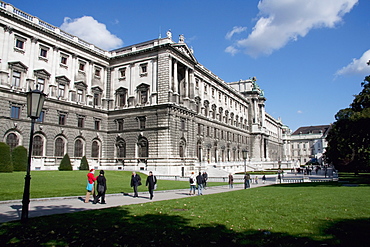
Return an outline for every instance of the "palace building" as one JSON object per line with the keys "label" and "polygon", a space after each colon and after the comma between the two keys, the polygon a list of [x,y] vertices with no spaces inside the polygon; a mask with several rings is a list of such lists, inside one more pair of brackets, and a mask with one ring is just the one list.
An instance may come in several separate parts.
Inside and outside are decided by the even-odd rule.
{"label": "palace building", "polygon": [[[190,172],[216,169],[228,172],[237,172],[257,169],[276,168],[278,163],[289,168],[291,164],[287,152],[289,129],[279,120],[265,112],[265,97],[255,78],[227,83],[198,62],[180,34],[178,42],[173,41],[171,31],[164,37],[110,51],[104,50],[62,30],[9,4],[0,1],[0,139],[12,148],[19,145],[28,147],[30,135],[30,121],[27,117],[26,94],[30,89],[40,89],[47,95],[41,115],[37,120],[33,139],[32,170],[57,170],[63,156],[68,152],[75,170],[79,168],[81,157],[86,156],[90,166],[97,169],[152,170],[159,174],[187,176]],[[248,150],[248,160],[243,159],[242,150]]]}

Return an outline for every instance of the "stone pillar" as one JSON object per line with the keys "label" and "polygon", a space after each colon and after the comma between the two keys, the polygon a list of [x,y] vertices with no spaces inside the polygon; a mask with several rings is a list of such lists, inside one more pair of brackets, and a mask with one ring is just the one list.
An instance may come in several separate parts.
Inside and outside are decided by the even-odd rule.
{"label": "stone pillar", "polygon": [[178,69],[177,71],[178,67],[177,60],[174,60],[174,67],[173,74],[174,82],[174,86],[173,90],[174,100],[172,100],[176,103],[178,103],[178,96],[179,98],[178,89]]}

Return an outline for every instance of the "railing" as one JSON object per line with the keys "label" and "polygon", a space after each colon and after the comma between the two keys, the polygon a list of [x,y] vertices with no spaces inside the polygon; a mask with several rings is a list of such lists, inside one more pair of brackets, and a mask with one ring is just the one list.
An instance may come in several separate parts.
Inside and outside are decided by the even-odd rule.
{"label": "railing", "polygon": [[14,13],[19,16],[24,18],[30,21],[33,21],[33,16],[30,15],[18,9],[14,8],[13,10],[13,14]]}

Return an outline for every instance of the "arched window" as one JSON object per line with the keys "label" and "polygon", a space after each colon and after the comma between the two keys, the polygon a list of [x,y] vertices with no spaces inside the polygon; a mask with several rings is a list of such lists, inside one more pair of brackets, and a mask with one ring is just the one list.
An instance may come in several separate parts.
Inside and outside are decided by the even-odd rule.
{"label": "arched window", "polygon": [[65,144],[63,138],[59,137],[55,140],[55,154],[53,155],[58,156],[63,156],[64,154],[64,148]]}
{"label": "arched window", "polygon": [[83,155],[83,142],[79,139],[78,138],[75,142],[74,149],[74,156],[77,157],[82,157]]}
{"label": "arched window", "polygon": [[138,141],[138,156],[144,158],[148,157],[149,155],[149,149],[148,140],[144,137],[140,137]]}
{"label": "arched window", "polygon": [[43,138],[41,136],[37,135],[35,136],[34,136],[33,140],[32,155],[35,156],[43,156]]}
{"label": "arched window", "polygon": [[96,140],[92,142],[92,146],[91,157],[98,158],[99,156],[100,150],[100,146],[98,141]]}
{"label": "arched window", "polygon": [[116,151],[117,157],[123,158],[121,157],[126,157],[126,142],[121,138],[117,138],[116,143]]}
{"label": "arched window", "polygon": [[9,145],[11,150],[14,149],[17,145],[18,147],[19,141],[18,136],[16,135],[17,134],[11,133],[7,136],[6,140],[6,144]]}

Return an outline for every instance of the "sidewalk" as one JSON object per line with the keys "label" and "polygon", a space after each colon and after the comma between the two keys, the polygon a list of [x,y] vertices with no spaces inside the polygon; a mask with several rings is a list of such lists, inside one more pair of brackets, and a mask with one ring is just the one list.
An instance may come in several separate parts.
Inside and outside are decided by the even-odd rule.
{"label": "sidewalk", "polygon": [[[149,192],[140,192],[138,198],[134,198],[132,191],[128,194],[118,193],[120,194],[106,194],[106,200],[107,204],[100,204],[84,203],[84,196],[61,197],[49,198],[31,199],[29,207],[29,218],[55,214],[73,213],[81,211],[115,207],[123,205],[138,204],[147,203],[153,201],[159,201],[184,198],[189,197],[189,189],[180,189],[182,190],[155,191],[153,200],[149,200]],[[13,200],[11,201],[0,201],[0,223],[11,221],[20,220],[22,205],[22,200]],[[234,189],[229,189],[227,185],[209,187],[205,190],[203,190],[203,195],[213,194],[233,191],[236,190],[240,190],[244,188],[244,184],[234,184]],[[276,183],[272,181],[266,181],[266,184],[258,183],[260,184],[252,184],[251,187],[252,188],[274,184]]]}

